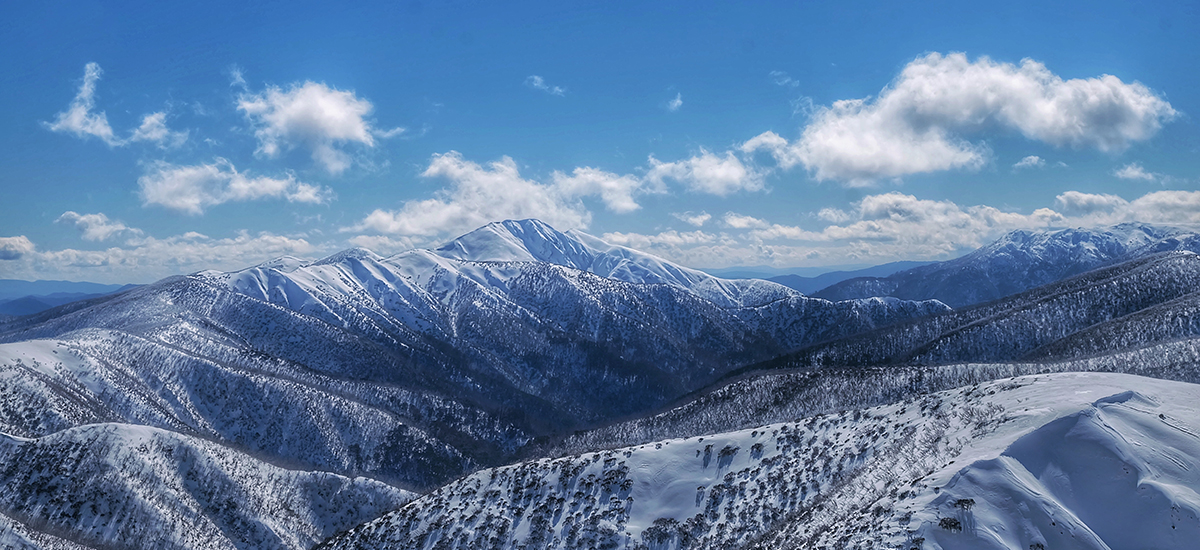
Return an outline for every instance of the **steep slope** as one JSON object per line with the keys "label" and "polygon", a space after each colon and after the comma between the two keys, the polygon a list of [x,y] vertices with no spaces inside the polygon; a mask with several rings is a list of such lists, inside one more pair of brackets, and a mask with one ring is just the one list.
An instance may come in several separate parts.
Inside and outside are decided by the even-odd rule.
{"label": "steep slope", "polygon": [[812,296],[835,300],[855,299],[873,296],[890,296],[913,300],[936,299],[956,308],[998,299],[1108,265],[1167,251],[1185,251],[1200,252],[1200,237],[1193,228],[1127,223],[1103,229],[1069,229],[1041,232],[1013,231],[995,242],[959,258],[903,271],[882,278],[868,277],[846,280],[816,292]]}
{"label": "steep slope", "polygon": [[[1009,524],[1008,534],[1023,537],[1016,549],[1047,541],[1053,527],[1027,518],[1027,510],[1047,511],[1057,518],[1080,518],[1070,527],[1095,534],[1092,540],[1161,542],[1156,548],[1188,548],[1195,533],[1166,534],[1171,519],[1197,529],[1196,471],[1200,466],[1200,412],[1195,408],[1200,386],[1114,374],[1056,374],[1006,379],[914,398],[895,404],[737,431],[535,461],[478,472],[323,544],[323,548],[708,548],[746,546],[760,548],[974,548],[972,540]],[[1066,499],[1069,489],[1091,481],[1083,464],[1067,464],[1075,455],[1085,462],[1105,454],[1119,456],[1129,480],[1095,502]],[[1010,456],[1040,474],[1004,478],[1015,498],[1000,497],[965,481]],[[1116,525],[1103,525],[1106,517],[1088,512],[1139,494],[1138,486],[1152,488],[1138,504],[1138,515]],[[1059,465],[1079,476],[1057,492],[1037,492],[1056,479]],[[1104,423],[1087,433],[1065,428],[1099,419]],[[942,529],[942,518],[958,519],[961,532]],[[1156,517],[1157,522],[1135,523],[1136,517]],[[1113,473],[1112,462],[1098,475]],[[1046,493],[1057,508],[1045,506]]]}
{"label": "steep slope", "polygon": [[373,480],[347,478],[329,473],[288,471],[216,444],[160,429],[122,424],[91,424],[36,439],[22,439],[0,433],[0,513],[16,524],[9,529],[32,534],[20,536],[33,547],[43,547],[36,533],[72,541],[93,548],[269,548],[306,549],[322,539],[408,502],[413,495]]}

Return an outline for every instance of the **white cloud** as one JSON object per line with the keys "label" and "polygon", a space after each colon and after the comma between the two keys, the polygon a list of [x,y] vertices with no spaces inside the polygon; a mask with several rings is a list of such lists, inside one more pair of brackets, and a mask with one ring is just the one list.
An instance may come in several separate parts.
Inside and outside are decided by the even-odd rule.
{"label": "white cloud", "polygon": [[166,112],[158,112],[145,115],[140,126],[134,130],[128,140],[117,137],[109,123],[104,112],[94,112],[96,84],[103,72],[97,63],[88,63],[85,67],[84,79],[79,91],[66,111],[58,113],[53,123],[42,123],[51,131],[73,134],[80,138],[96,137],[112,147],[121,147],[134,142],[151,142],[163,147],[178,147],[187,141],[188,131],[173,132],[166,125]]}
{"label": "white cloud", "polygon": [[728,227],[738,229],[759,229],[769,227],[768,223],[762,220],[750,216],[742,215],[732,212],[727,212],[723,217],[724,224]]}
{"label": "white cloud", "polygon": [[660,188],[665,187],[665,179],[673,179],[693,191],[723,196],[739,191],[755,191],[763,189],[762,176],[749,168],[729,150],[722,157],[702,149],[699,155],[684,160],[664,163],[651,156],[649,160],[650,168],[645,177],[646,181]]}
{"label": "white cloud", "polygon": [[785,72],[776,70],[769,73],[769,76],[776,85],[784,87],[793,88],[799,87],[800,83],[796,80],[792,78]]}
{"label": "white cloud", "polygon": [[1026,137],[1056,146],[1089,147],[1104,151],[1121,151],[1134,142],[1148,139],[1178,114],[1169,103],[1138,82],[1126,83],[1111,75],[1082,79],[1063,80],[1040,63],[1026,58],[1019,66],[982,57],[971,63],[961,52],[944,55],[932,53],[910,62],[896,79],[875,98],[840,100],[827,107],[817,108],[800,138],[784,147],[774,138],[744,145],[750,150],[767,149],[786,168],[801,163],[819,180],[836,180],[852,185],[866,185],[878,179],[953,169],[978,169],[988,162],[991,153],[985,142],[970,142],[964,137],[996,126],[1014,130]]}
{"label": "white cloud", "polygon": [[240,66],[233,64],[228,67],[227,72],[230,79],[230,87],[234,87],[246,89],[247,83],[244,77],[244,71]]}
{"label": "white cloud", "polygon": [[34,252],[35,248],[34,244],[26,237],[22,235],[13,237],[0,237],[0,260],[18,260]]}
{"label": "white cloud", "polygon": [[552,95],[563,96],[565,95],[566,89],[559,86],[549,86],[542,77],[537,75],[531,75],[525,80],[525,84],[531,88],[543,91]]}
{"label": "white cloud", "polygon": [[579,197],[593,195],[598,195],[609,210],[619,213],[627,213],[641,208],[634,199],[633,194],[641,189],[642,181],[630,175],[621,176],[590,167],[578,167],[569,175],[556,171],[552,175],[553,185],[559,193],[565,197]]}
{"label": "white cloud", "polygon": [[1023,158],[1012,166],[1014,169],[1033,168],[1040,168],[1045,166],[1045,160],[1035,155],[1031,155]]}
{"label": "white cloud", "polygon": [[200,214],[208,207],[231,201],[242,201],[269,198],[285,198],[290,202],[325,203],[330,199],[332,193],[329,189],[298,182],[291,173],[285,178],[249,177],[239,172],[227,159],[217,158],[213,163],[182,166],[159,161],[151,164],[146,173],[138,179],[143,205],[156,204],[191,214]]}
{"label": "white cloud", "polygon": [[165,123],[166,112],[157,112],[144,116],[141,125],[134,132],[128,141],[135,142],[150,142],[155,143],[164,148],[179,147],[185,143],[189,135],[189,131],[175,132],[170,130]]}
{"label": "white cloud", "polygon": [[1148,172],[1137,162],[1133,162],[1113,172],[1116,177],[1123,179],[1133,180],[1154,181],[1160,179],[1161,175],[1156,173]]}
{"label": "white cloud", "polygon": [[129,239],[125,246],[116,246],[101,250],[86,250],[68,249],[39,252],[32,252],[32,246],[11,265],[13,276],[32,280],[42,278],[74,279],[118,283],[145,283],[172,275],[209,269],[226,270],[239,269],[284,255],[307,255],[321,250],[303,238],[284,236],[265,232],[256,234],[240,231],[234,237],[217,239],[193,232],[161,239],[150,237]]}
{"label": "white cloud", "polygon": [[1092,214],[1099,212],[1111,212],[1118,208],[1126,207],[1129,203],[1119,196],[1108,194],[1092,194],[1075,191],[1068,191],[1056,196],[1055,207],[1064,214],[1070,216],[1080,216]]}
{"label": "white cloud", "polygon": [[671,213],[672,216],[693,226],[700,227],[713,217],[705,211],[695,213],[688,211],[689,212],[677,213]]}
{"label": "white cloud", "polygon": [[81,232],[83,240],[96,241],[103,241],[115,236],[125,233],[137,235],[143,234],[141,230],[129,227],[120,221],[110,220],[104,213],[86,214],[80,214],[73,211],[67,211],[58,218],[56,222],[73,224]]}
{"label": "white cloud", "polygon": [[668,111],[675,112],[679,110],[683,104],[681,93],[677,93],[676,97],[667,103],[667,107]]}
{"label": "white cloud", "polygon": [[84,78],[80,88],[67,110],[59,113],[54,122],[45,124],[51,131],[69,133],[81,138],[94,137],[98,138],[111,146],[120,146],[124,144],[122,140],[116,137],[103,111],[97,113],[93,112],[95,103],[94,98],[96,84],[103,72],[98,64],[93,62],[86,65]]}
{"label": "white cloud", "polygon": [[345,144],[354,143],[370,148],[375,146],[375,137],[388,137],[403,130],[377,131],[366,118],[374,108],[368,100],[358,98],[354,92],[337,90],[322,83],[307,81],[302,84],[294,84],[286,90],[271,86],[259,94],[242,94],[238,100],[238,109],[242,111],[256,128],[255,134],[259,142],[258,153],[268,157],[276,157],[282,152],[300,145],[310,150],[313,160],[333,174],[341,173],[351,165],[351,156],[340,148]]}
{"label": "white cloud", "polygon": [[626,206],[620,183],[606,182],[596,174],[576,172],[576,176],[561,176],[572,188],[565,193],[554,184],[543,184],[521,177],[516,163],[508,156],[484,166],[466,160],[457,151],[433,156],[423,177],[445,179],[449,185],[430,199],[408,201],[397,211],[378,209],[372,212],[359,224],[345,230],[354,231],[369,230],[386,234],[421,237],[464,233],[490,222],[507,219],[538,218],[562,230],[585,227],[590,223],[591,215],[574,193],[608,191],[614,204]]}

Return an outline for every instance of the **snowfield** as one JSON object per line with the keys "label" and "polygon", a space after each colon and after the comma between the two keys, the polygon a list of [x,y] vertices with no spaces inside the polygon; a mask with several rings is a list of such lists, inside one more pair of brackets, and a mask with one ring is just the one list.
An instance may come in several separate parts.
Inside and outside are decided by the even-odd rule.
{"label": "snowfield", "polygon": [[535,461],[477,472],[328,543],[333,548],[710,548],[748,546],[758,548],[1039,548],[1192,548],[1200,532],[1200,386],[1120,374],[1066,373],[1006,379],[928,395],[894,404],[726,433]]}

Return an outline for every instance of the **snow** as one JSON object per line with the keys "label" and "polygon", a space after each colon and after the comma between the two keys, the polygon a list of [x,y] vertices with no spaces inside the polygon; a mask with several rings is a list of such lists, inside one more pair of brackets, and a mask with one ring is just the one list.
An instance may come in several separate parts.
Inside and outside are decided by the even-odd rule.
{"label": "snow", "polygon": [[[491,545],[589,549],[611,543],[643,548],[712,547],[716,546],[878,548],[1028,548],[1039,541],[1047,548],[1190,548],[1198,534],[1200,471],[1200,386],[1119,374],[1069,373],[1007,379],[933,394],[890,405],[702,437],[678,439],[479,471],[333,541],[335,548],[433,547],[466,548]],[[940,525],[941,518],[957,519],[964,529],[951,532]]]}

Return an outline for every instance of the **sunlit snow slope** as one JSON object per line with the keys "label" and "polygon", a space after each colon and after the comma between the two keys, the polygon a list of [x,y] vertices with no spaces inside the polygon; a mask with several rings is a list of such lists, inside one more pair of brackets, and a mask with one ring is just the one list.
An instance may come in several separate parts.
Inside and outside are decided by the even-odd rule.
{"label": "sunlit snow slope", "polygon": [[1200,535],[1200,386],[1118,374],[1070,373],[1006,379],[933,394],[890,405],[731,432],[529,462],[475,473],[326,544],[335,548],[712,548],[744,546],[763,548],[1038,548],[1193,548]]}

